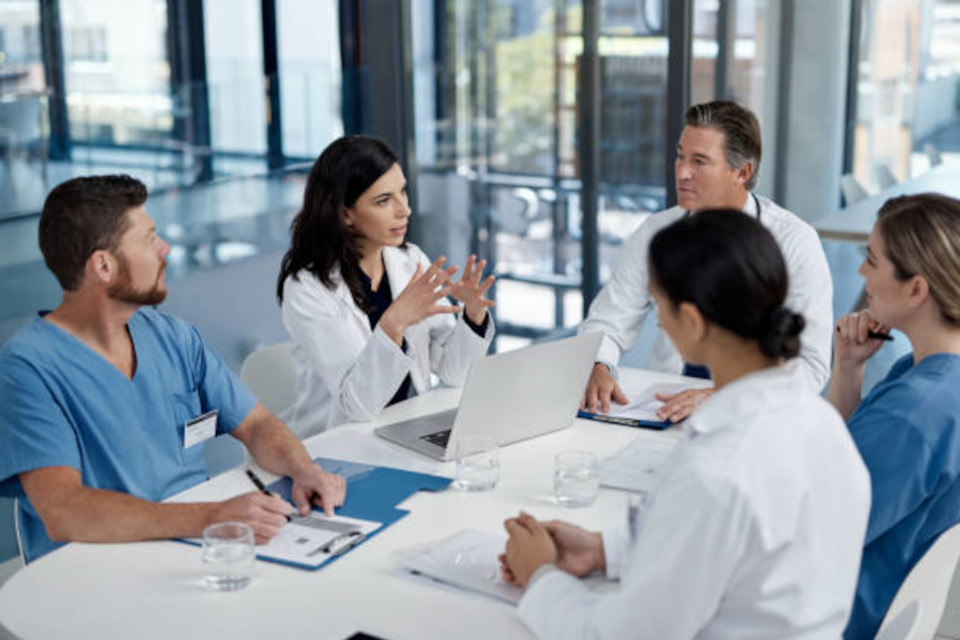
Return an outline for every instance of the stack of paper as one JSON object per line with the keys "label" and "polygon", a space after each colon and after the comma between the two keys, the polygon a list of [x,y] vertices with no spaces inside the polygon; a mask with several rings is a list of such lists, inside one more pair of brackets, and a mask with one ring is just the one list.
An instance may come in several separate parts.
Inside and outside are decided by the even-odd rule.
{"label": "stack of paper", "polygon": [[628,446],[600,462],[600,484],[604,486],[638,492],[650,492],[660,472],[674,452],[677,442],[659,440],[647,437],[639,437]]}
{"label": "stack of paper", "polygon": [[482,593],[512,604],[518,603],[522,595],[522,589],[507,583],[502,579],[498,557],[505,549],[506,536],[475,530],[464,530],[438,541],[434,541],[397,551],[396,558],[404,569],[461,588]]}

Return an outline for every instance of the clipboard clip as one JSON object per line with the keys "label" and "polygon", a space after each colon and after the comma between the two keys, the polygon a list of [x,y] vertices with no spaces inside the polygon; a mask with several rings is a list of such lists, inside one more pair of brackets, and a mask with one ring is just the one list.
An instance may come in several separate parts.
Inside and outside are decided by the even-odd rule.
{"label": "clipboard clip", "polygon": [[343,554],[361,543],[366,539],[366,535],[360,530],[354,530],[340,535],[311,551],[307,556],[313,556],[319,553],[325,553],[335,557]]}

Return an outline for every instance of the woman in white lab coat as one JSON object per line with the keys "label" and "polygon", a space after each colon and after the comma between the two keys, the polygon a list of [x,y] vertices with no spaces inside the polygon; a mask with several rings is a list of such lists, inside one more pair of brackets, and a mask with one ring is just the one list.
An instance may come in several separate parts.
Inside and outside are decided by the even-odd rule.
{"label": "woman in white lab coat", "polygon": [[[527,588],[517,610],[524,623],[540,638],[729,638],[840,638],[851,608],[869,507],[869,477],[838,412],[803,383],[795,362],[783,363],[798,354],[804,318],[783,307],[788,281],[784,260],[773,237],[759,222],[737,211],[708,211],[684,218],[657,233],[649,246],[650,292],[656,303],[660,324],[687,362],[709,367],[717,389],[683,424],[684,437],[634,521],[631,534],[616,530],[594,533],[561,521],[541,522],[524,513],[505,522],[509,537],[502,560],[506,579]],[[599,594],[589,590],[577,579],[596,571],[620,579],[619,591]]]}
{"label": "woman in white lab coat", "polygon": [[[292,224],[291,245],[282,262],[277,287],[285,327],[294,345],[292,353],[297,375],[297,400],[281,417],[302,438],[343,423],[373,419],[384,407],[430,389],[431,371],[446,385],[461,385],[472,361],[485,355],[495,330],[486,310],[494,304],[485,297],[494,277],[483,278],[484,261],[470,257],[459,280],[453,277],[457,267],[445,267],[443,256],[432,263],[418,247],[405,241],[410,214],[405,177],[395,155],[383,141],[363,136],[346,136],[331,143],[319,157],[309,174],[302,207]],[[450,304],[447,295],[459,301],[464,307]]]}

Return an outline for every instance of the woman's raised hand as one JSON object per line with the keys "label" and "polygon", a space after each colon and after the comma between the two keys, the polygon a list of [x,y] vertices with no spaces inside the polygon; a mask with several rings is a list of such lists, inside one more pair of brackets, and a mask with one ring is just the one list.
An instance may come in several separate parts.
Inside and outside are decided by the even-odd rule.
{"label": "woman's raised hand", "polygon": [[855,312],[842,317],[837,323],[834,338],[835,365],[857,367],[861,366],[883,346],[883,341],[869,337],[868,332],[872,331],[885,333],[890,330],[875,320],[868,310]]}
{"label": "woman's raised hand", "polygon": [[449,294],[464,305],[464,310],[468,318],[476,325],[482,324],[486,317],[487,309],[494,306],[495,302],[488,299],[484,296],[495,281],[495,276],[491,274],[487,278],[483,279],[483,272],[486,266],[486,260],[477,260],[476,255],[471,255],[468,259],[459,281],[450,283]]}
{"label": "woman's raised hand", "polygon": [[451,292],[451,277],[457,270],[456,266],[444,268],[446,258],[441,256],[425,270],[419,263],[410,282],[385,311],[379,322],[384,332],[399,345],[402,345],[404,331],[408,327],[430,316],[442,313],[454,313],[460,310],[457,306],[439,303]]}

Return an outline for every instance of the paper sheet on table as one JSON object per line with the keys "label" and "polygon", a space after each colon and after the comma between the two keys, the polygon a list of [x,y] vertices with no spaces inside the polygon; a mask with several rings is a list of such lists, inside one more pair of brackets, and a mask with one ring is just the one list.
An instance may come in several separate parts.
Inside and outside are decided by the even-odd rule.
{"label": "paper sheet on table", "polygon": [[608,487],[640,492],[647,492],[651,490],[659,474],[674,452],[678,442],[660,440],[646,437],[638,437],[631,444],[609,457],[601,460],[599,467],[600,485]]}
{"label": "paper sheet on table", "polygon": [[388,443],[372,434],[359,433],[351,429],[335,428],[323,436],[317,453],[325,458],[333,458],[358,462],[372,465],[443,476],[444,463],[426,460],[410,451]]}
{"label": "paper sheet on table", "polygon": [[306,516],[296,516],[292,521],[281,528],[278,534],[267,543],[256,547],[256,554],[260,557],[300,565],[317,567],[329,560],[342,548],[340,543],[349,543],[351,532],[358,531],[363,535],[355,540],[357,544],[383,525],[378,522],[340,516],[329,517],[317,512],[312,512]]}
{"label": "paper sheet on table", "polygon": [[485,594],[512,604],[518,603],[523,593],[521,589],[503,581],[500,571],[498,556],[505,549],[506,536],[477,530],[463,530],[443,539],[421,544],[397,551],[394,556],[405,570],[425,576],[456,587]]}
{"label": "paper sheet on table", "polygon": [[689,389],[702,387],[702,385],[685,383],[659,383],[659,384],[636,386],[632,387],[621,384],[621,388],[628,399],[628,405],[620,405],[612,403],[611,412],[598,414],[621,418],[626,418],[651,422],[659,422],[663,420],[655,413],[664,403],[656,398],[656,394],[673,394]]}

